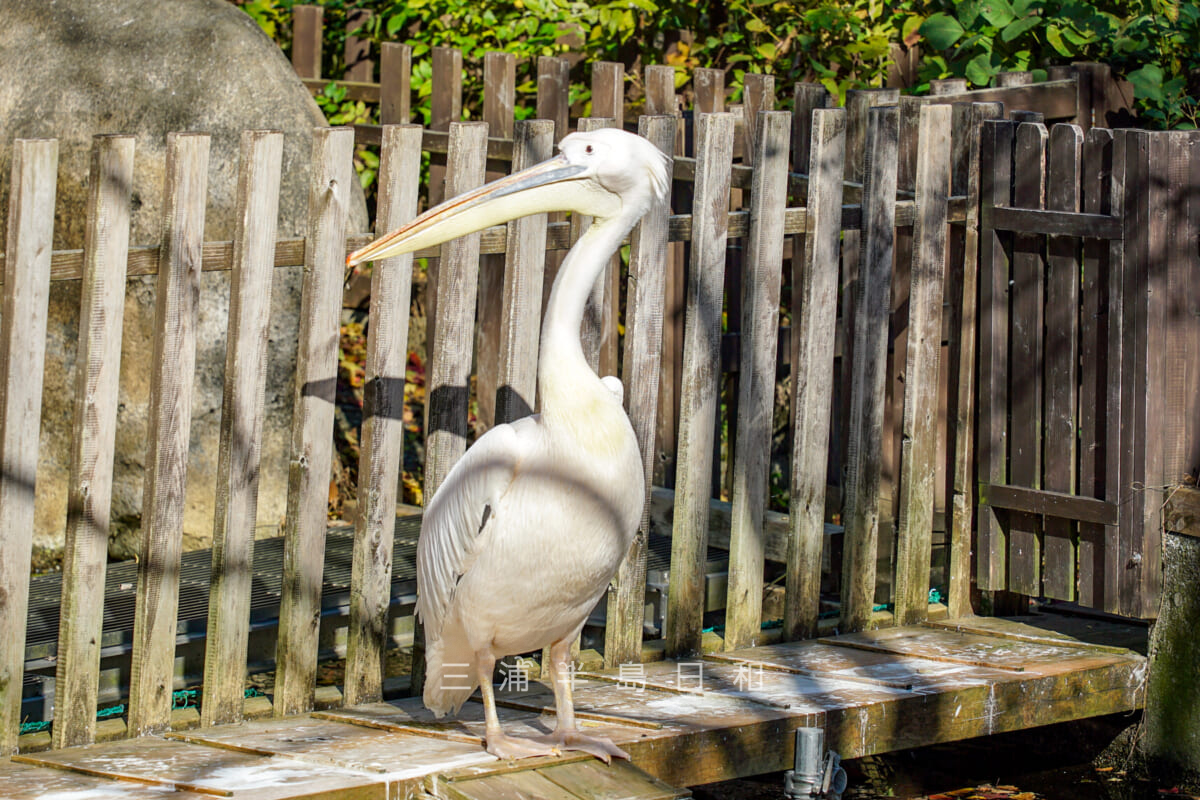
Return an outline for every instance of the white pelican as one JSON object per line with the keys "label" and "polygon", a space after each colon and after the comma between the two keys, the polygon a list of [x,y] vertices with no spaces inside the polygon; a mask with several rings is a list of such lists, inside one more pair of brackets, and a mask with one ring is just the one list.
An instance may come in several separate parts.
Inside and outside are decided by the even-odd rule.
{"label": "white pelican", "polygon": [[[520,758],[570,749],[591,753],[604,760],[629,756],[609,740],[580,734],[575,722],[569,669],[570,647],[626,554],[641,518],[644,498],[643,468],[637,441],[621,402],[620,382],[611,377],[601,380],[586,363],[581,344],[581,323],[589,292],[625,237],[670,183],[669,160],[647,140],[620,130],[608,129],[565,136],[556,157],[448,201],[349,256],[348,266],[417,250],[529,214],[565,210],[594,216],[594,223],[569,252],[554,283],[542,330],[538,376],[542,413],[491,429],[455,464],[425,510],[418,544],[418,611],[427,635],[427,674],[423,700],[438,717],[457,711],[479,685],[485,705],[487,751],[501,758]],[[555,732],[533,741],[506,735],[498,722],[491,680],[496,659],[548,647],[557,714]]]}

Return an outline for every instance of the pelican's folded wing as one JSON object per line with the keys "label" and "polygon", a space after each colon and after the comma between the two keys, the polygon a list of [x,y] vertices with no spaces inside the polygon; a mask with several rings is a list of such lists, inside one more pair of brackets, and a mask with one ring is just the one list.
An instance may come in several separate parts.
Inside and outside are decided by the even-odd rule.
{"label": "pelican's folded wing", "polygon": [[537,435],[539,429],[533,417],[494,427],[480,438],[453,467],[430,501],[423,515],[417,561],[418,594],[417,612],[431,638],[439,635],[459,580],[470,568],[478,551],[479,542],[488,524],[491,511],[510,486],[517,466]]}

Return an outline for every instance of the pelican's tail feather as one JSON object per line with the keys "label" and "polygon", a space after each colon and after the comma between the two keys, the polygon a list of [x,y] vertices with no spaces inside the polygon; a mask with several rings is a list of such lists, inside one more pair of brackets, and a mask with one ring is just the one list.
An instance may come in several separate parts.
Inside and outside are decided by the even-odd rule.
{"label": "pelican's tail feather", "polygon": [[478,686],[476,663],[476,657],[465,638],[451,635],[430,642],[426,653],[427,667],[423,698],[424,703],[439,719],[448,713],[456,714]]}

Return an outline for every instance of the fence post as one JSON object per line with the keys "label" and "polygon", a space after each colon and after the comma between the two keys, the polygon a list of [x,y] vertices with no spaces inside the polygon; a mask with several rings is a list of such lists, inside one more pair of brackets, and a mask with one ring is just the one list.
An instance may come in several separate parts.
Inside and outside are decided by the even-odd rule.
{"label": "fence post", "polygon": [[298,5],[293,7],[293,28],[292,61],[293,69],[300,78],[316,79],[321,77],[321,72],[323,29],[323,7],[311,5]]}
{"label": "fence post", "polygon": [[172,701],[180,560],[181,556],[200,277],[206,197],[209,138],[208,134],[168,134],[163,233],[156,290],[155,337],[140,551],[130,685],[128,731],[132,737],[169,729]]}
{"label": "fence post", "polygon": [[957,349],[951,349],[951,357],[957,368],[955,399],[950,412],[953,416],[954,448],[951,490],[947,502],[949,517],[947,524],[950,545],[947,605],[952,619],[972,613],[971,596],[971,542],[973,530],[976,412],[977,317],[979,284],[979,219],[982,128],[985,120],[1000,118],[1004,107],[998,103],[973,103],[966,107],[966,123],[958,129],[963,131],[966,140],[955,145],[960,152],[955,166],[965,168],[966,217],[961,243],[961,262],[952,261],[960,273],[955,283],[961,295],[957,299]]}
{"label": "fence post", "polygon": [[[842,626],[852,631],[867,626],[873,609],[883,461],[880,445],[883,441],[887,374],[888,325],[895,230],[895,211],[899,126],[899,115],[896,107],[876,107],[869,112],[866,136],[868,161],[865,167],[862,204],[861,262],[863,269],[852,333],[859,356],[853,364],[848,437],[842,594],[843,602]],[[819,583],[810,589],[801,628],[785,630],[789,638],[813,635],[816,631]]]}
{"label": "fence post", "polygon": [[[663,265],[666,260],[670,198],[664,198],[652,206],[631,234],[626,343],[623,365],[626,406],[643,458],[645,503],[638,533],[616,576],[608,596],[605,644],[605,665],[609,667],[641,660],[641,640],[644,612],[647,541],[649,534],[650,482],[654,457],[654,437],[662,349]],[[672,159],[676,134],[674,117],[644,117],[639,122],[639,133]]]}
{"label": "fence post", "polygon": [[702,114],[697,120],[697,164],[691,245],[692,263],[688,288],[679,430],[679,444],[667,618],[666,649],[669,655],[683,655],[700,651],[704,596],[713,430],[720,375],[720,337],[728,214],[725,200],[728,196],[732,162],[734,118],[730,113]]}
{"label": "fence post", "polygon": [[250,615],[252,554],[257,508],[259,469],[266,376],[267,343],[284,136],[279,131],[247,131],[242,134],[230,294],[224,391],[220,434],[205,665],[202,723],[208,725],[236,722],[242,718]]}
{"label": "fence post", "polygon": [[[498,376],[499,344],[505,264],[504,254],[482,255],[479,268],[478,307],[475,356],[477,417],[484,429],[491,428],[495,423],[495,405]],[[514,54],[493,52],[485,54],[484,73],[484,98],[483,121],[488,124],[489,137],[512,139],[516,93],[516,60]],[[484,174],[487,181],[498,179],[503,173],[489,171]]]}
{"label": "fence post", "polygon": [[95,733],[102,626],[119,384],[119,372],[129,235],[130,204],[135,136],[95,136],[92,147],[79,326],[79,347],[75,386],[72,455],[55,684],[55,723],[51,730],[54,749],[92,743]]}
{"label": "fence post", "polygon": [[[1079,241],[1074,237],[1051,236],[1048,240],[1045,309],[1045,362],[1044,489],[1075,494],[1078,426],[1078,343],[1080,278]],[[1080,187],[1083,134],[1077,125],[1055,125],[1050,135],[1046,207],[1052,210],[1075,212],[1080,210]],[[1076,555],[1075,525],[1068,520],[1047,516],[1044,522],[1044,558],[1043,591],[1047,597],[1069,601],[1075,600]]]}
{"label": "fence post", "polygon": [[[1083,246],[1080,328],[1079,474],[1078,484],[1081,495],[1107,499],[1103,478],[1107,443],[1106,429],[1116,424],[1106,419],[1107,378],[1109,343],[1106,322],[1109,309],[1102,304],[1108,290],[1109,259],[1113,242],[1097,239],[1084,239]],[[1083,147],[1082,201],[1084,213],[1112,214],[1113,168],[1113,132],[1106,128],[1094,127],[1086,132]],[[1077,555],[1079,604],[1095,608],[1106,608],[1110,593],[1105,584],[1106,525],[1080,522]],[[1115,536],[1116,526],[1108,526]]]}
{"label": "fence post", "polygon": [[[505,268],[495,413],[497,423],[511,422],[534,412],[544,269],[546,250],[547,214],[538,214],[508,222]],[[553,151],[553,123],[547,119],[515,122],[514,137],[513,171],[519,171],[549,158]]]}
{"label": "fence post", "polygon": [[[1016,124],[996,119],[984,123],[981,148],[980,273],[980,319],[978,472],[981,483],[1002,484],[1007,483],[1008,409],[1008,334],[1009,258],[1004,246],[1007,235],[992,226],[992,208],[1010,205],[1012,186],[1012,158]],[[977,582],[980,590],[1000,592],[1007,588],[1008,532],[1000,517],[1003,512],[991,506],[982,506],[978,521]]]}
{"label": "fence post", "polygon": [[369,25],[374,13],[367,9],[355,8],[347,11],[345,24],[346,36],[344,44],[344,59],[345,71],[343,76],[346,81],[363,82],[372,82],[374,75],[374,62],[370,55],[370,39],[356,35]]}
{"label": "fence post", "polygon": [[[352,563],[351,599],[343,700],[348,705],[381,701],[387,642],[398,480],[403,458],[403,422],[409,312],[411,305],[412,254],[403,254],[373,264],[359,468],[358,512],[356,516]],[[417,214],[422,128],[415,125],[383,126],[376,235],[380,236],[412,220]]]}
{"label": "fence post", "polygon": [[926,105],[921,108],[915,183],[916,210],[908,324],[909,337],[906,363],[897,566],[894,602],[894,624],[904,625],[923,621],[927,615],[937,447],[938,379],[942,329],[942,307],[945,270],[951,152],[951,108],[947,105]]}
{"label": "fence post", "polygon": [[794,412],[791,463],[789,547],[786,576],[784,639],[796,639],[815,629],[821,575],[828,440],[830,428],[829,409],[832,401],[834,344],[837,308],[839,249],[841,234],[844,160],[847,154],[847,113],[841,109],[814,109],[803,259],[793,280],[799,283],[800,306],[793,309],[791,368]]}
{"label": "fence post", "polygon": [[[739,404],[738,441],[734,452],[730,556],[725,650],[758,644],[761,638],[763,570],[764,566],[763,519],[767,500],[772,436],[784,236],[784,219],[788,190],[788,142],[792,115],[785,111],[763,111],[758,114],[747,254],[743,291],[743,318],[738,382]],[[719,324],[717,360],[719,364]]]}
{"label": "fence post", "polygon": [[[1014,234],[1011,284],[1012,310],[1011,345],[1013,350],[1009,368],[1022,370],[1012,382],[1009,436],[1009,483],[1036,489],[1042,489],[1042,467],[1040,445],[1042,438],[1043,389],[1044,255],[1045,238],[1035,234]],[[1041,520],[1033,515],[1012,510],[1007,513],[1009,524],[1009,590],[1027,596],[1041,595]],[[1043,125],[1023,122],[1017,127],[1014,163],[1020,167],[1013,172],[1013,207],[1040,209],[1044,207],[1046,146],[1048,137]]]}
{"label": "fence post", "polygon": [[[616,375],[616,369],[606,372],[601,369],[604,356],[606,324],[613,325],[614,298],[609,295],[612,285],[612,270],[619,259],[618,255],[613,257],[604,271],[597,279],[586,302],[581,330],[581,343],[585,358],[590,367],[600,375]],[[570,222],[570,241],[572,248],[592,224],[593,217],[573,212]],[[616,120],[612,118],[593,117],[579,118],[577,125],[580,133],[616,127]]]}
{"label": "fence post", "polygon": [[20,724],[37,463],[58,156],[58,140],[16,139],[13,150],[4,265],[3,312],[0,322],[0,378],[4,383],[0,396],[0,588],[0,628],[10,637],[0,656],[0,757],[16,753]]}
{"label": "fence post", "polygon": [[386,42],[381,45],[380,62],[380,121],[383,125],[409,123],[411,116],[411,49],[408,45],[392,42]]}
{"label": "fence post", "polygon": [[279,631],[276,653],[277,675],[274,714],[281,717],[311,710],[314,697],[330,469],[332,461],[332,436],[341,296],[345,259],[345,226],[348,213],[354,137],[352,128],[319,128],[314,131],[305,262],[295,388]]}
{"label": "fence post", "polygon": [[[601,344],[599,365],[601,375],[618,375],[620,362],[618,322],[620,305],[621,283],[621,260],[619,254],[614,254],[607,272],[606,284],[608,300],[603,311]],[[624,130],[624,68],[622,64],[613,62],[597,62],[592,64],[592,112],[594,117],[614,119],[614,127]]]}

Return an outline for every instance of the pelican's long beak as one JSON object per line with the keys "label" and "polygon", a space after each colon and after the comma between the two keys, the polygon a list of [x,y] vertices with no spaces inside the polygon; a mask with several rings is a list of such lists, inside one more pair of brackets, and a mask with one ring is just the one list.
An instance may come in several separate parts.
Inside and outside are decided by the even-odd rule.
{"label": "pelican's long beak", "polygon": [[580,184],[579,176],[587,169],[583,166],[569,163],[565,156],[560,155],[456,197],[425,212],[409,223],[381,237],[347,256],[347,267],[351,268],[363,262],[378,260],[428,247],[527,215],[558,210],[574,210],[572,197],[579,192],[563,192],[564,184]]}

